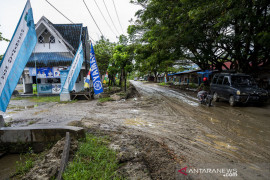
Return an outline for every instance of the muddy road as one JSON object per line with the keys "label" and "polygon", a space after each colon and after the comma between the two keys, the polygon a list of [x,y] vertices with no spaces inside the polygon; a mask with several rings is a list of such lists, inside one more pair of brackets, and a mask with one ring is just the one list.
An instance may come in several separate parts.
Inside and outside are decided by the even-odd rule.
{"label": "muddy road", "polygon": [[159,98],[164,107],[168,108],[167,112],[171,111],[172,118],[164,119],[163,123],[167,125],[159,132],[168,131],[162,135],[167,138],[168,143],[175,151],[187,158],[186,167],[191,167],[193,166],[203,168],[213,168],[224,167],[237,169],[238,177],[246,179],[267,179],[269,175],[270,171],[270,108],[269,104],[258,107],[248,106],[234,107],[230,107],[227,102],[215,102],[211,108],[198,104],[196,97],[196,93],[185,92],[181,92],[149,83],[143,84],[137,81],[133,81],[132,83],[140,93],[146,96]]}
{"label": "muddy road", "polygon": [[[4,117],[6,122],[12,122],[12,126],[45,126],[66,125],[73,121],[78,121],[93,132],[105,132],[115,140],[111,146],[117,150],[128,152],[124,162],[130,164],[128,176],[135,179],[226,179],[230,178],[237,179],[268,179],[270,175],[270,109],[269,105],[259,107],[245,106],[232,108],[225,102],[214,103],[213,107],[208,107],[198,104],[195,93],[179,91],[149,83],[144,83],[137,81],[131,81],[141,97],[134,97],[127,100],[113,101],[100,103],[96,100],[64,104],[58,103],[43,103],[37,104],[24,100],[12,100]],[[150,172],[145,173],[144,167]],[[132,157],[136,155],[138,158]]]}

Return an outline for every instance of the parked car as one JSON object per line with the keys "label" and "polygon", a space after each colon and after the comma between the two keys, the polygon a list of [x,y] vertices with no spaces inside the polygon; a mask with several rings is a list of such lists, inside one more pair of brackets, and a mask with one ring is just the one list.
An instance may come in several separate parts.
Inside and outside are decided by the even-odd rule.
{"label": "parked car", "polygon": [[213,95],[213,101],[216,102],[220,99],[228,100],[231,106],[235,106],[238,102],[242,103],[255,102],[266,102],[268,99],[268,93],[266,90],[259,88],[252,77],[246,74],[234,73],[217,73],[219,74],[215,74],[210,85],[211,94]]}

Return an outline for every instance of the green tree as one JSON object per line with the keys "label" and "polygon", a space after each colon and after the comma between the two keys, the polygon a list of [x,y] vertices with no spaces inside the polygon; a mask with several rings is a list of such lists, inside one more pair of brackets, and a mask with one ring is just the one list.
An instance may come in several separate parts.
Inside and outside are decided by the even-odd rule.
{"label": "green tree", "polygon": [[96,44],[94,46],[95,53],[97,61],[98,66],[99,68],[100,74],[104,75],[107,71],[109,64],[109,62],[113,55],[113,52],[115,44],[110,42],[108,39],[106,39],[102,36],[100,40],[96,42]]}
{"label": "green tree", "polygon": [[[122,35],[121,35],[119,39],[119,42],[117,46],[115,46],[112,62],[114,68],[120,71],[120,80],[119,84],[122,88],[124,85],[124,89],[126,92],[126,84],[128,73],[130,73],[133,69],[132,59],[133,60],[134,49],[132,45],[128,45],[128,39],[126,36]],[[111,67],[110,69],[112,69]]]}
{"label": "green tree", "polygon": [[209,69],[212,63],[218,69],[225,67],[224,62],[230,61],[233,65],[228,68],[233,68],[241,72],[253,72],[257,70],[258,65],[264,66],[269,65],[270,47],[270,10],[270,1],[266,0],[227,0],[229,1],[219,0],[214,1],[206,0],[182,0],[178,1],[170,0],[165,1],[161,0],[134,0],[131,2],[142,5],[142,9],[136,13],[137,19],[133,25],[129,27],[129,32],[133,38],[138,38],[144,43],[149,43],[153,48],[157,48],[158,51],[162,50],[170,54],[168,60],[171,61],[178,59],[188,59],[199,65],[203,69]]}

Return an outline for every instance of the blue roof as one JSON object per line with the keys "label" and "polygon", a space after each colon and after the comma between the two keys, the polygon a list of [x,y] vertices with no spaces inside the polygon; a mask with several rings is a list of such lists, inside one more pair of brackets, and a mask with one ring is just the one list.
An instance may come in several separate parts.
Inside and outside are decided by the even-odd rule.
{"label": "blue roof", "polygon": [[73,57],[71,53],[67,52],[52,52],[48,53],[32,53],[32,55],[30,57],[26,66],[29,67],[34,67],[35,65],[35,60],[37,65],[38,66],[50,66],[57,65],[55,66],[62,65],[70,65],[73,59]]}
{"label": "blue roof", "polygon": [[56,29],[69,44],[74,48],[75,52],[77,51],[81,38],[82,30],[82,24],[52,24]]}
{"label": "blue roof", "polygon": [[84,55],[84,57],[86,61],[86,63],[89,63],[90,55],[90,50],[89,46],[87,42],[89,37],[87,27],[83,27],[83,24],[54,24],[47,19],[47,20],[62,36],[73,48],[74,49],[72,53],[70,52],[43,52],[35,53],[33,52],[30,57],[26,66],[29,67],[35,67],[35,63],[37,67],[44,67],[63,66],[67,66],[71,65],[74,55],[71,53],[75,54],[79,46],[81,40],[83,41]]}
{"label": "blue roof", "polygon": [[202,75],[207,74],[212,74],[212,71],[206,70],[205,71],[197,72],[197,73]]}
{"label": "blue roof", "polygon": [[169,76],[182,74],[184,74],[200,71],[198,70],[184,70],[184,71],[170,74],[167,75]]}

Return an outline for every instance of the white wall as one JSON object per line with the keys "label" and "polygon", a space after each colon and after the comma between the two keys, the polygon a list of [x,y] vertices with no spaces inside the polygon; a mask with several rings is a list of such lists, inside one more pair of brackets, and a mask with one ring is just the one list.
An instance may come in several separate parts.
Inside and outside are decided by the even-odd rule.
{"label": "white wall", "polygon": [[69,52],[69,51],[63,43],[62,44],[58,37],[55,37],[55,43],[41,43],[37,42],[34,50],[35,53],[42,52]]}

